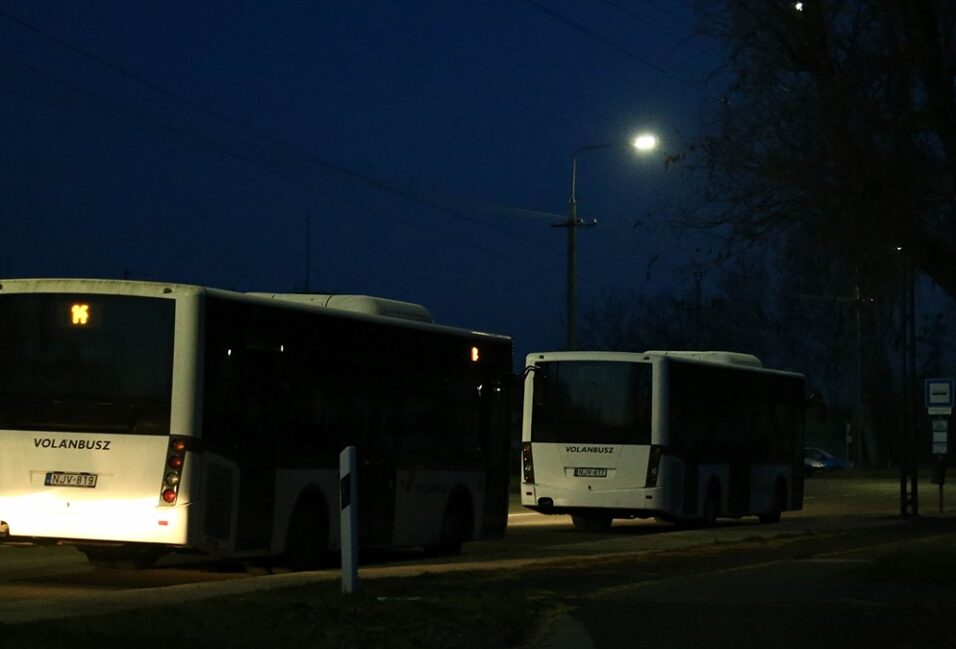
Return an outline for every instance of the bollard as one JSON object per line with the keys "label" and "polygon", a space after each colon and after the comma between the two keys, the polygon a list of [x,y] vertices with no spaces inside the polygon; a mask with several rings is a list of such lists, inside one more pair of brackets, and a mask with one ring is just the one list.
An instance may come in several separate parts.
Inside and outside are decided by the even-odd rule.
{"label": "bollard", "polygon": [[355,446],[350,446],[341,451],[339,459],[340,481],[340,533],[342,584],[342,592],[348,594],[354,593],[358,586],[358,556],[357,481],[356,460],[357,452]]}

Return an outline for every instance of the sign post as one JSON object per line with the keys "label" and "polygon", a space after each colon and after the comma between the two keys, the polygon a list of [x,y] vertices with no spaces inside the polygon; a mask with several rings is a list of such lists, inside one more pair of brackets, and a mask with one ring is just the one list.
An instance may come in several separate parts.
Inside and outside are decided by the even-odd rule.
{"label": "sign post", "polygon": [[931,421],[932,449],[937,461],[933,474],[933,482],[939,486],[939,513],[943,514],[943,486],[945,482],[945,456],[948,451],[948,421],[954,405],[954,379],[926,379],[925,384],[925,404]]}
{"label": "sign post", "polygon": [[847,460],[848,466],[853,466],[850,462],[850,447],[853,440],[853,435],[852,424],[848,422],[845,427],[845,456]]}

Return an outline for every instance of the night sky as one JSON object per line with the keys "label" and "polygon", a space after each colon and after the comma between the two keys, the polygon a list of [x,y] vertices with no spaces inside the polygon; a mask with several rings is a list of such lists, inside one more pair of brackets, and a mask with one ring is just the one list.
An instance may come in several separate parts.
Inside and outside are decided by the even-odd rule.
{"label": "night sky", "polygon": [[378,295],[425,304],[440,323],[512,335],[519,364],[525,353],[562,346],[564,332],[566,230],[551,226],[567,217],[572,151],[584,145],[622,142],[642,128],[658,132],[662,150],[641,158],[626,150],[589,151],[578,160],[578,216],[599,219],[598,227],[579,230],[579,302],[582,312],[597,296],[628,291],[647,294],[688,292],[700,237],[682,235],[668,224],[698,199],[698,181],[679,166],[665,169],[664,157],[687,146],[717,105],[706,79],[717,63],[717,46],[698,36],[691,0],[563,0],[255,2],[0,1],[0,223],[0,277],[120,277],[201,284],[246,291],[312,291]]}

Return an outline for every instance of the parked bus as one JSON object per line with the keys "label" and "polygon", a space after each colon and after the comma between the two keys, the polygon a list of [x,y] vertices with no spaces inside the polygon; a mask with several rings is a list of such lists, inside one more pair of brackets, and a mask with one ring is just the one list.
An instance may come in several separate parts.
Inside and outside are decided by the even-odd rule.
{"label": "parked bus", "polygon": [[338,454],[347,445],[357,446],[361,546],[424,546],[432,552],[457,552],[464,541],[503,535],[507,519],[509,441],[505,385],[511,374],[511,340],[503,337],[433,324],[423,306],[360,296],[246,294],[196,286],[113,280],[0,279],[0,533],[6,540],[72,543],[96,562],[136,560],[146,565],[171,549],[190,549],[238,559],[282,555],[291,567],[308,569],[339,544]]}
{"label": "parked bus", "polygon": [[761,522],[778,522],[783,511],[802,509],[803,496],[802,448],[803,440],[804,380],[800,374],[764,369],[756,357],[737,353],[652,351],[644,353],[584,352],[535,353],[527,356],[522,438],[522,505],[542,513],[570,515],[576,528],[605,530],[615,518],[659,518],[680,523],[713,524],[718,517],[759,516]]}

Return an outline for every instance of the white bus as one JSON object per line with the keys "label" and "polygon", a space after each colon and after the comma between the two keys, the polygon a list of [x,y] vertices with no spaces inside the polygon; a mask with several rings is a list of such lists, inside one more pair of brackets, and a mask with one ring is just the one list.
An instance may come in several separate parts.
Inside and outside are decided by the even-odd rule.
{"label": "white bus", "polygon": [[511,342],[509,338],[431,324],[427,310],[416,305],[361,296],[274,295],[248,294],[185,285],[109,280],[0,279],[0,534],[6,541],[73,543],[95,562],[136,561],[146,565],[172,549],[189,549],[235,558],[283,556],[292,568],[310,568],[338,546],[339,496],[338,453],[349,444],[358,447],[360,542],[363,547],[423,546],[435,552],[457,552],[463,541],[503,535],[507,519],[509,438],[505,384],[511,375]]}
{"label": "white bus", "polygon": [[528,355],[525,375],[522,444],[522,505],[542,513],[571,515],[575,527],[593,530],[607,529],[614,518],[659,518],[680,523],[713,524],[718,517],[759,516],[761,522],[778,522],[782,511],[802,509],[803,495],[802,444],[803,435],[804,379],[800,374],[764,369],[755,356],[723,352],[682,352],[654,351],[643,353],[585,352],[553,352]]}

